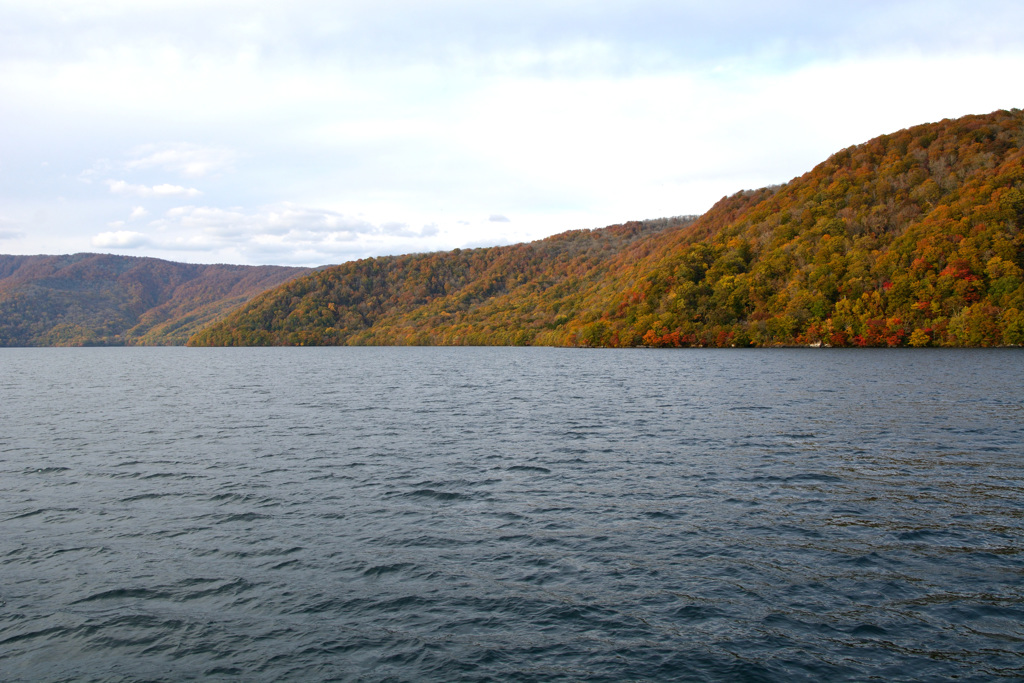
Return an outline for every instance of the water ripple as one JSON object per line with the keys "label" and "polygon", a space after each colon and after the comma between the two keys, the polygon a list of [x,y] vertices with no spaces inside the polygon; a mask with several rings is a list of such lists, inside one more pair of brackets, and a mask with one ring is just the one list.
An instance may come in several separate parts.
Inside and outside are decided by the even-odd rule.
{"label": "water ripple", "polygon": [[1,349],[0,361],[20,371],[0,388],[5,412],[0,444],[0,666],[4,680],[582,680],[991,680],[1024,678],[1024,453],[1024,358],[1018,350],[906,352],[802,350],[750,351],[582,351],[543,349],[409,349]]}

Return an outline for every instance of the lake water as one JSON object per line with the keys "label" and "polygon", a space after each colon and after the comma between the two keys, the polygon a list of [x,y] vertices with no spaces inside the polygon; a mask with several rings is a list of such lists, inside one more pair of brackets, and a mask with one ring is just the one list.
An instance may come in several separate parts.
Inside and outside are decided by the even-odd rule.
{"label": "lake water", "polygon": [[312,348],[232,349],[124,348],[116,349],[0,349],[0,680],[125,680],[704,680],[757,681],[1011,679],[1024,678],[1024,352],[1017,350],[579,350],[515,348]]}

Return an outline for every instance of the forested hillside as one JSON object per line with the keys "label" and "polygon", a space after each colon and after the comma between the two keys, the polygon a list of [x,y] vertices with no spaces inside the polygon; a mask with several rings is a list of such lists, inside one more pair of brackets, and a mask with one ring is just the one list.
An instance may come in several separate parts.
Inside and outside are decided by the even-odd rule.
{"label": "forested hillside", "polygon": [[20,256],[0,255],[0,346],[57,346],[155,344],[183,344],[199,327],[218,319],[257,294],[311,269],[268,266],[199,265],[169,262],[157,259],[85,253],[61,256]]}
{"label": "forested hillside", "polygon": [[609,265],[630,254],[640,258],[653,236],[692,225],[695,216],[637,222],[593,231],[572,231],[527,244],[360,260],[325,269],[266,293],[229,320],[206,329],[191,340],[190,344],[240,345],[267,344],[496,344],[559,343],[561,326],[580,315],[583,308],[593,303],[587,294],[608,277]]}
{"label": "forested hillside", "polygon": [[819,344],[838,346],[984,346],[1024,344],[1024,114],[1016,109],[913,127],[840,151],[808,173],[782,186],[742,192],[724,199],[699,219],[660,220],[564,234],[524,245],[363,260],[319,271],[266,293],[189,340],[194,345],[301,344],[535,344],[581,346],[725,346]]}

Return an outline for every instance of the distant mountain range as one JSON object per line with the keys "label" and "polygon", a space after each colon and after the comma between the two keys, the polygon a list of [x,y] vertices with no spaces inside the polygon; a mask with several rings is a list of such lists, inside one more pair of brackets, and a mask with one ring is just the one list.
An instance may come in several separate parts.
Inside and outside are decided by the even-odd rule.
{"label": "distant mountain range", "polygon": [[177,264],[154,259],[88,254],[68,256],[0,256],[0,345],[145,344],[235,345],[377,345],[746,346],[801,345],[856,346],[984,346],[1024,344],[1024,113],[1017,109],[912,127],[839,151],[811,171],[784,185],[743,192],[724,198],[704,215],[633,222],[596,230],[571,231],[529,244],[367,259],[320,269]]}
{"label": "distant mountain range", "polygon": [[311,273],[261,295],[191,338],[191,345],[388,344],[531,344],[577,346],[761,346],[784,345],[876,346],[983,346],[1024,344],[1024,115],[1016,109],[916,126],[841,150],[806,174],[781,186],[741,192],[723,199],[703,216],[634,223],[597,230],[570,232],[528,244],[356,261]]}
{"label": "distant mountain range", "polygon": [[259,293],[306,273],[312,269],[271,266],[202,265],[178,263],[149,258],[84,253],[64,256],[20,256],[0,255],[0,346],[163,345],[181,345],[201,327],[219,319]]}

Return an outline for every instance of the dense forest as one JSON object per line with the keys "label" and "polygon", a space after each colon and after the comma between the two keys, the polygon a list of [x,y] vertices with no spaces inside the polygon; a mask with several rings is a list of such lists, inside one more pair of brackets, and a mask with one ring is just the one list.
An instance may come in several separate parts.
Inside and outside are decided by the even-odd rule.
{"label": "dense forest", "polygon": [[913,127],[839,151],[811,171],[783,185],[742,192],[722,199],[704,216],[629,223],[596,230],[568,232],[530,244],[361,260],[314,272],[267,292],[190,338],[190,345],[314,345],[367,344],[633,346],[978,346],[1024,344],[1024,113],[1016,109]]}
{"label": "dense forest", "polygon": [[158,259],[83,253],[63,256],[20,256],[0,255],[0,346],[62,346],[142,344],[155,345],[183,344],[197,329],[219,319],[255,295],[311,269],[268,266],[199,265],[169,262]]}

